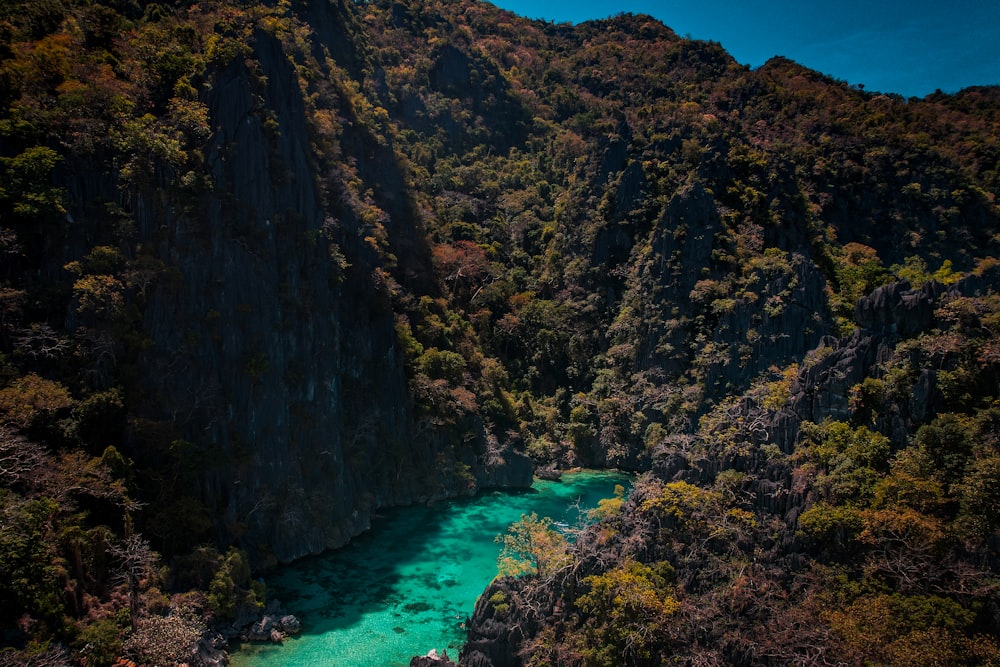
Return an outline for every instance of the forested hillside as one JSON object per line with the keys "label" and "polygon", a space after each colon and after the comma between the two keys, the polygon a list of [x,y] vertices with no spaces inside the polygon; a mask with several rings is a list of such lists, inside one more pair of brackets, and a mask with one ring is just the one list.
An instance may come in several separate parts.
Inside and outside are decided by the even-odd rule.
{"label": "forested hillside", "polygon": [[625,15],[575,26],[528,21],[475,0],[288,1],[11,0],[0,6],[0,589],[1,664],[109,665],[122,655],[143,665],[190,661],[198,639],[214,622],[247,616],[267,598],[257,576],[275,564],[346,544],[382,508],[530,484],[532,467],[616,467],[643,473],[631,496],[608,500],[572,549],[537,523],[521,527],[551,537],[514,553],[530,574],[498,580],[477,607],[465,661],[468,665],[851,664],[1000,664],[1000,609],[997,605],[1000,486],[1000,88],[978,88],[917,100],[859,90],[778,57],[752,72],[715,44],[683,39],[650,17]]}

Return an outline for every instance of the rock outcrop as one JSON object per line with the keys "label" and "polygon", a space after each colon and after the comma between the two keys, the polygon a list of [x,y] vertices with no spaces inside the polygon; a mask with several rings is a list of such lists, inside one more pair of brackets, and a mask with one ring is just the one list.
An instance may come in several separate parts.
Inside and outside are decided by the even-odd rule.
{"label": "rock outcrop", "polygon": [[[907,282],[894,283],[879,288],[860,300],[855,309],[857,327],[851,335],[839,340],[829,336],[823,338],[812,356],[814,360],[803,367],[792,387],[789,405],[776,415],[769,426],[770,438],[786,452],[792,451],[801,421],[819,423],[826,419],[846,421],[860,408],[858,389],[866,377],[881,378],[880,366],[888,360],[898,342],[930,331],[935,325],[934,309],[942,296],[976,295],[988,287],[996,288],[997,278],[995,270],[982,275],[973,275],[949,287],[932,282],[913,290]],[[876,416],[876,427],[898,443],[904,442],[915,423],[930,421],[937,403],[936,370],[924,368],[915,379],[905,400],[895,400]]]}
{"label": "rock outcrop", "polygon": [[506,600],[513,594],[517,584],[509,580],[498,579],[490,584],[478,600],[469,624],[468,639],[461,656],[461,662],[468,667],[519,667],[523,663],[518,656],[520,644],[524,639],[533,635],[538,629],[538,619],[522,607],[510,605],[509,610],[518,616],[512,618],[497,611],[496,605],[491,601],[501,594]]}
{"label": "rock outcrop", "polygon": [[[285,638],[300,634],[302,630],[302,624],[298,617],[285,611],[282,607],[280,602],[271,600],[263,610],[255,608],[241,607],[236,619],[219,627],[219,637],[224,640],[238,639],[242,641],[281,643]],[[209,638],[216,636],[210,633]]]}
{"label": "rock outcrop", "polygon": [[416,656],[411,659],[410,663],[410,667],[458,667],[455,663],[448,658],[446,650],[440,656],[434,648],[424,656]]}
{"label": "rock outcrop", "polygon": [[914,289],[906,282],[897,282],[877,289],[871,294],[861,299],[855,307],[855,320],[862,329],[886,335],[894,335],[903,338],[909,337],[926,329],[932,324],[934,301],[943,291],[943,286],[934,282],[926,283],[921,289]]}
{"label": "rock outcrop", "polygon": [[[801,423],[834,420],[854,423],[858,415],[874,419],[873,429],[888,436],[894,448],[904,448],[919,425],[932,421],[941,403],[934,370],[925,369],[909,378],[906,395],[884,403],[877,414],[860,413],[859,388],[866,379],[879,379],[902,341],[937,331],[936,311],[946,299],[982,294],[1000,287],[1000,271],[986,271],[949,286],[931,283],[916,291],[905,283],[891,284],[877,289],[858,303],[856,330],[842,339],[823,335],[792,383],[788,398],[780,410],[768,412],[747,395],[732,411],[732,421],[743,424],[760,418],[760,428],[721,438],[710,452],[691,447],[679,436],[675,447],[655,457],[651,476],[663,483],[679,482],[710,488],[724,472],[735,472],[746,507],[784,527],[770,546],[786,568],[803,568],[812,544],[803,537],[797,520],[816,500],[816,490],[802,476],[792,457],[770,453],[762,445],[778,445],[785,454],[792,454],[799,443]],[[628,509],[607,524],[584,532],[576,542],[572,574],[544,579],[496,579],[479,599],[469,625],[469,637],[461,658],[467,667],[521,667],[525,642],[537,641],[543,631],[557,638],[580,620],[563,612],[563,599],[577,595],[588,574],[605,570],[611,560],[609,542],[621,546],[631,557],[646,558],[655,550],[656,529],[640,521],[645,501],[641,487],[630,496]],[[693,580],[698,577],[686,551],[677,566],[691,568],[686,576]],[[665,523],[659,527],[660,540],[672,529]],[[729,437],[744,444],[733,448]]]}

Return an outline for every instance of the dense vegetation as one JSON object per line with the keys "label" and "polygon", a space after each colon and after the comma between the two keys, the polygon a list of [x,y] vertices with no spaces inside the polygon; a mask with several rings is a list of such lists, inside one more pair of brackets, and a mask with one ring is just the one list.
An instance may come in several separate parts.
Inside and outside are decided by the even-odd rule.
{"label": "dense vegetation", "polygon": [[[992,665],[999,662],[996,493],[1000,489],[996,368],[987,351],[996,341],[983,322],[998,314],[995,294],[970,298],[952,293],[935,300],[936,327],[880,348],[884,355],[849,392],[850,408],[845,420],[798,421],[809,393],[837,391],[832,386],[858,370],[856,352],[865,345],[858,335],[810,354],[803,365],[707,412],[696,432],[658,451],[653,471],[641,477],[628,500],[607,501],[594,513],[600,521],[586,530],[572,547],[542,519],[527,517],[506,538],[518,548],[506,555],[521,569],[502,562],[501,573],[526,576],[496,580],[477,607],[467,664],[583,665],[738,664]],[[921,383],[936,383],[935,411],[901,441],[888,436],[890,422],[928,397]],[[772,436],[789,417],[798,422],[792,447],[779,447]]]}
{"label": "dense vegetation", "polygon": [[207,625],[259,607],[267,593],[250,572],[349,539],[380,506],[465,493],[499,482],[522,450],[541,466],[616,466],[646,473],[631,494],[601,505],[602,520],[569,549],[535,517],[511,533],[508,574],[480,604],[468,664],[982,664],[1000,663],[996,506],[1000,505],[1000,284],[996,258],[1000,227],[1000,89],[978,88],[917,100],[859,90],[780,58],[750,72],[715,44],[682,39],[648,16],[626,16],[574,26],[529,22],[480,2],[434,0],[291,2],[44,0],[0,5],[0,611],[5,663],[110,665],[120,656],[151,664],[185,660]]}

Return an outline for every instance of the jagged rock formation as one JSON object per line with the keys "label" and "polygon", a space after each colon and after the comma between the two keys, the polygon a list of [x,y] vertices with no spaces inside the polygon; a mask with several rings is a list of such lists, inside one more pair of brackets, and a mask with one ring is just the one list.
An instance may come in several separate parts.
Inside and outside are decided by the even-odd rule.
{"label": "jagged rock formation", "polygon": [[446,651],[443,655],[438,655],[434,649],[426,656],[416,656],[411,659],[410,663],[410,667],[455,667],[455,663],[448,659]]}
{"label": "jagged rock formation", "polygon": [[[685,665],[719,659],[725,664],[784,664],[821,651],[847,656],[852,649],[819,621],[828,609],[815,618],[817,634],[798,624],[791,635],[775,631],[784,622],[802,623],[800,615],[784,604],[810,606],[815,602],[802,593],[824,577],[809,568],[832,561],[850,564],[873,538],[869,535],[850,546],[851,529],[839,524],[832,544],[818,540],[810,519],[802,522],[803,513],[824,511],[831,499],[808,460],[815,443],[815,424],[869,422],[895,450],[911,454],[924,437],[918,426],[935,422],[943,403],[936,373],[916,352],[941,333],[948,305],[1000,292],[1000,272],[991,270],[947,286],[931,282],[916,290],[904,282],[885,285],[859,301],[855,313],[857,328],[845,338],[825,337],[795,377],[781,406],[763,410],[759,395],[751,390],[724,415],[736,427],[715,423],[721,434],[702,429],[709,451],[685,443],[663,449],[654,460],[651,474],[641,480],[623,511],[586,530],[574,547],[572,563],[555,572],[494,580],[476,604],[462,658],[469,667],[519,667],[539,658],[580,665],[583,655],[602,655],[601,641],[628,642],[605,654],[632,664],[657,664],[668,657]],[[682,611],[656,622],[660,637],[641,618],[650,612],[639,599],[642,565],[658,563],[661,568],[668,564]],[[866,379],[879,383],[898,370],[906,341],[919,344],[903,354],[904,363],[913,362],[902,395],[891,401],[862,390]],[[972,539],[957,548],[977,548],[979,555],[961,566],[987,582],[995,575],[997,564],[989,544]],[[593,611],[591,597],[622,569],[633,579],[604,593],[617,596],[611,621]],[[875,542],[883,558],[913,558],[899,554],[909,547],[919,551],[926,545],[907,545],[908,535],[892,534],[903,545]],[[728,610],[742,585],[750,585],[757,597],[736,621]],[[953,554],[924,564],[927,569],[942,568],[942,581],[927,585],[941,587],[955,561],[970,556]],[[711,505],[724,498],[698,489],[727,489],[729,509],[713,519]],[[915,569],[893,573],[905,579],[899,588],[913,594],[923,583],[909,579],[917,567],[892,564]],[[739,529],[728,523],[741,510],[750,510],[755,520]],[[738,571],[722,574],[723,594],[712,584],[733,554]],[[981,623],[995,630],[998,614],[993,606]],[[770,535],[763,541],[746,535],[766,525]],[[883,500],[874,516],[890,515],[892,504]],[[984,369],[996,391],[997,367]],[[938,362],[939,369],[954,368],[955,357]],[[989,595],[990,583],[973,595]],[[872,568],[879,558],[871,555],[865,561]],[[866,403],[879,399],[877,413]],[[686,610],[683,600],[696,600]]]}

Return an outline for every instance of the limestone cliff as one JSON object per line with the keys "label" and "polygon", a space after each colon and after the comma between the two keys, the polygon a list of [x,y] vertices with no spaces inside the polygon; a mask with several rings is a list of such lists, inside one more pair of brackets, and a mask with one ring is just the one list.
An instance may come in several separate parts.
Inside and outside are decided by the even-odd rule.
{"label": "limestone cliff", "polygon": [[[204,150],[208,187],[192,192],[135,190],[132,202],[141,240],[174,273],[152,293],[142,318],[149,345],[142,355],[143,419],[164,421],[205,453],[196,492],[222,541],[245,545],[257,562],[286,561],[343,544],[365,528],[379,508],[474,492],[480,485],[525,486],[531,482],[531,462],[512,451],[499,451],[486,461],[486,432],[478,416],[442,428],[419,419],[408,389],[404,355],[398,343],[389,268],[364,236],[370,232],[341,182],[322,173],[334,165],[318,153],[295,72],[281,43],[271,35],[256,33],[249,63],[235,62],[215,73],[202,93],[213,131]],[[364,132],[347,127],[342,140],[370,160],[368,185],[382,190],[369,205],[381,205],[394,249],[411,270],[430,263],[416,213],[406,204],[392,150]],[[407,287],[426,289],[418,274]]]}
{"label": "limestone cliff", "polygon": [[[953,389],[940,382],[960,364],[959,355],[934,342],[950,325],[948,307],[966,308],[975,298],[994,298],[1000,283],[1000,272],[992,269],[949,285],[928,283],[918,290],[903,282],[883,286],[860,300],[855,311],[856,329],[844,338],[824,337],[792,380],[781,406],[764,406],[759,391],[752,389],[725,411],[722,421],[705,420],[694,442],[681,440],[657,453],[650,473],[639,478],[624,510],[605,517],[578,536],[570,563],[559,569],[522,578],[496,578],[477,601],[462,656],[464,664],[479,667],[518,667],[540,657],[571,662],[578,651],[601,652],[622,633],[663,656],[635,662],[641,665],[668,658],[691,665],[708,654],[726,664],[751,665],[769,661],[759,646],[777,646],[789,656],[811,654],[818,640],[797,627],[794,637],[772,635],[783,615],[796,616],[809,587],[823,580],[809,569],[823,570],[833,558],[850,562],[864,552],[866,569],[877,562],[869,533],[858,538],[849,525],[833,523],[828,532],[816,531],[812,522],[832,505],[827,485],[838,473],[814,464],[815,433],[862,423],[884,434],[884,458],[897,451],[894,465],[901,467],[917,450],[931,451],[954,415],[941,415]],[[613,616],[611,634],[598,634],[608,619],[588,605],[606,577],[622,570],[639,577],[642,564],[657,564],[669,575],[660,582],[681,604],[648,635],[622,616]],[[972,542],[959,543],[958,551],[975,544],[983,564],[975,576],[988,578],[998,567],[991,543]],[[929,476],[946,476],[948,456],[962,456],[952,441],[946,454],[930,463]],[[753,582],[743,613],[733,616],[730,601],[744,598],[738,588],[749,579]],[[987,394],[996,391],[996,364],[983,363]],[[707,518],[712,502],[732,504],[717,523]],[[921,576],[931,579],[951,561],[932,559]],[[744,510],[755,520],[737,529],[727,522]],[[838,463],[845,469],[861,456],[852,449]],[[845,504],[856,502],[857,487],[848,487]],[[752,539],[747,534],[765,526],[767,538]],[[924,584],[906,578],[904,591]],[[616,658],[631,649],[616,644]],[[856,431],[864,437],[872,434],[865,425]],[[735,563],[731,572],[725,570],[728,557]],[[677,536],[690,532],[702,539]],[[847,650],[833,641],[834,651]]]}

